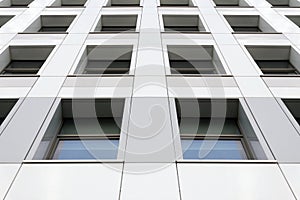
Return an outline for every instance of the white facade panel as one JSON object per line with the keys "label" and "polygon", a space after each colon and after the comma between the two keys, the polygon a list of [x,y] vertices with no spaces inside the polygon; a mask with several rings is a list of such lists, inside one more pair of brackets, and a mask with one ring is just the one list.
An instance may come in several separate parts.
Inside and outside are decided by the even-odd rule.
{"label": "white facade panel", "polygon": [[289,200],[295,200],[295,199],[278,166],[271,164],[220,164],[178,164],[180,188],[181,190],[182,200],[191,200],[197,198],[213,199],[236,200],[244,199],[247,200],[258,200],[269,199],[280,200],[284,199]]}
{"label": "white facade panel", "polygon": [[122,164],[46,164],[24,164],[22,167],[15,181],[5,199],[7,200],[26,199],[37,200],[44,199],[69,200],[90,199],[92,200],[102,198],[110,200],[117,200],[119,195],[121,176]]}

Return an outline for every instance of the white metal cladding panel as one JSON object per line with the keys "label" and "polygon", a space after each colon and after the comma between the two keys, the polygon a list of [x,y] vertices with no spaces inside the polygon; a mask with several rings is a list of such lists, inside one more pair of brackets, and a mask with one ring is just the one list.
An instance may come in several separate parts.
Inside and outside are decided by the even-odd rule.
{"label": "white metal cladding panel", "polygon": [[94,200],[98,199],[117,200],[119,196],[121,177],[122,164],[27,164],[23,165],[6,198],[6,200],[16,200],[20,199],[33,200],[80,200],[85,199]]}
{"label": "white metal cladding panel", "polygon": [[124,172],[121,191],[121,200],[151,200],[155,199],[176,200],[180,200],[179,193],[177,175],[176,168],[175,164],[165,163],[127,163],[124,168]]}
{"label": "white metal cladding panel", "polygon": [[182,200],[207,199],[238,200],[262,200],[266,199],[279,200],[293,200],[295,199],[278,166],[274,164],[224,164],[220,163],[216,164],[194,164],[178,164],[179,181],[182,198]]}
{"label": "white metal cladding panel", "polygon": [[290,186],[293,190],[294,194],[295,194],[297,199],[300,199],[300,178],[299,180],[300,174],[300,164],[281,164],[280,166],[283,172],[283,173],[287,179],[287,180],[290,185]]}
{"label": "white metal cladding panel", "polygon": [[6,193],[13,181],[14,177],[15,177],[20,166],[19,164],[0,164],[0,199],[3,199]]}

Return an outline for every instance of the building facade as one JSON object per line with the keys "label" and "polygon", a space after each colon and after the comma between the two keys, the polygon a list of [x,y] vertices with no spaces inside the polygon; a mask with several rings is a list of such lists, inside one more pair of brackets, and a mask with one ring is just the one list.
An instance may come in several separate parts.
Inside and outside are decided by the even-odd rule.
{"label": "building facade", "polygon": [[60,200],[94,199],[117,200],[163,199],[172,200],[216,199],[231,200],[293,200],[300,199],[300,68],[300,2],[295,0],[0,0],[0,200],[39,200],[43,199]]}

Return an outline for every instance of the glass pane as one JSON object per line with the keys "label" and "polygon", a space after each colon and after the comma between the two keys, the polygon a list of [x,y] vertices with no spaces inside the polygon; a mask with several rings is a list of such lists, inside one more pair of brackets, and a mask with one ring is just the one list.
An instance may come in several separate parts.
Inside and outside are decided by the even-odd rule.
{"label": "glass pane", "polygon": [[232,29],[236,32],[262,32],[259,27],[250,27],[244,26],[246,27],[238,26],[232,26]]}
{"label": "glass pane", "polygon": [[[73,119],[64,119],[64,121],[60,134],[76,134],[85,135],[110,134],[119,134],[120,132],[121,120],[120,118],[97,118],[99,119],[91,118],[80,118],[75,120],[75,124]],[[76,127],[75,125],[76,122]]]}
{"label": "glass pane", "polygon": [[199,26],[165,26],[164,29],[165,27],[165,31],[171,31],[186,32],[198,32],[200,31],[198,27]]}
{"label": "glass pane", "polygon": [[102,26],[101,32],[102,31],[115,32],[130,31],[134,32],[136,29],[136,27],[134,26]]}
{"label": "glass pane", "polygon": [[224,135],[226,134],[235,135],[240,135],[239,127],[237,126],[236,121],[235,119],[231,119],[213,118],[212,119],[208,118],[181,118],[180,121],[180,133],[181,135],[188,134],[204,134],[202,135],[210,134],[214,135],[222,133],[220,134]]}
{"label": "glass pane", "polygon": [[53,159],[107,159],[116,159],[117,157],[118,150],[119,140],[60,140],[54,154]]}
{"label": "glass pane", "polygon": [[87,65],[83,73],[86,74],[123,74],[128,73],[130,66],[130,60],[116,60],[118,59],[110,61],[92,60],[88,61]]}
{"label": "glass pane", "polygon": [[21,61],[15,60],[17,61],[11,61],[7,67],[12,68],[39,68],[43,65],[44,61],[45,60],[39,60],[41,61],[35,60],[25,61]]}
{"label": "glass pane", "polygon": [[63,32],[67,31],[68,27],[69,26],[64,26],[58,27],[60,26],[54,27],[43,27],[45,26],[41,27],[41,29],[37,32]]}
{"label": "glass pane", "polygon": [[0,118],[0,126],[2,124],[5,118],[1,117]]}
{"label": "glass pane", "polygon": [[243,159],[247,159],[247,155],[246,154],[242,144],[241,141],[237,140],[182,140],[181,143],[182,144],[183,156],[184,159],[235,159],[239,160]]}

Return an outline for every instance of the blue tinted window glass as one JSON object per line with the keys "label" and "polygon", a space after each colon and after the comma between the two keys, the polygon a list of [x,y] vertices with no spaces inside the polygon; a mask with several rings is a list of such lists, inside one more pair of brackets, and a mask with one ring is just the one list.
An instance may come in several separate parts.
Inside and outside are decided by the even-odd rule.
{"label": "blue tinted window glass", "polygon": [[236,160],[243,159],[247,159],[247,156],[244,149],[242,144],[241,141],[237,140],[182,140],[182,144],[183,156],[184,159],[238,159]]}
{"label": "blue tinted window glass", "polygon": [[118,150],[119,140],[60,140],[54,154],[53,159],[116,159],[117,157]]}

